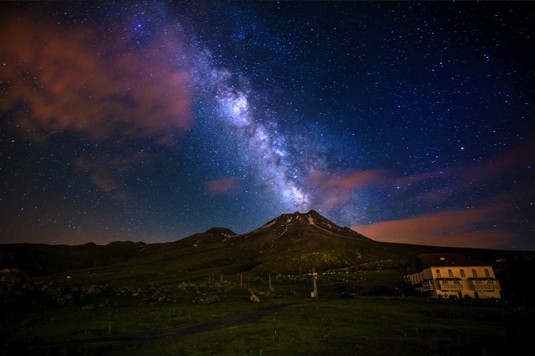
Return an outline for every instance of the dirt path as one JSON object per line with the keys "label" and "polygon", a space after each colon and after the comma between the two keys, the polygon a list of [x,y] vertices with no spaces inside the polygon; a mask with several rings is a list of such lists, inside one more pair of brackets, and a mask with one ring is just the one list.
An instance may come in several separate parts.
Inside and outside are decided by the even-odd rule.
{"label": "dirt path", "polygon": [[133,334],[116,337],[107,337],[76,341],[43,345],[34,345],[29,348],[27,354],[34,355],[99,355],[108,350],[117,348],[137,345],[157,339],[175,337],[183,335],[193,335],[234,326],[244,325],[255,322],[266,316],[270,315],[290,305],[290,304],[272,306],[259,310],[230,316],[215,320],[208,321],[186,326]]}

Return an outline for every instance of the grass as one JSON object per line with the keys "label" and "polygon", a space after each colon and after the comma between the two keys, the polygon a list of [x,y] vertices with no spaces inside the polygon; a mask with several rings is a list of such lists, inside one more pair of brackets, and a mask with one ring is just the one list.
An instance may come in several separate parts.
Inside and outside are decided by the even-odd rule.
{"label": "grass", "polygon": [[81,340],[104,336],[127,336],[132,334],[178,327],[221,318],[236,313],[249,310],[253,305],[249,303],[226,302],[223,309],[220,305],[196,305],[189,303],[169,303],[154,305],[147,303],[117,298],[104,307],[93,310],[84,310],[78,306],[74,306],[59,308],[46,308],[29,311],[12,315],[6,320],[14,329],[11,337],[16,340],[31,343],[39,342],[50,343],[73,340]]}
{"label": "grass", "polygon": [[[181,285],[140,285],[141,289],[155,288],[166,292],[168,301],[157,302],[138,296],[112,294],[98,297],[87,297],[67,306],[51,306],[6,312],[3,321],[3,349],[17,353],[70,353],[128,355],[208,355],[212,354],[279,355],[295,354],[310,355],[343,355],[352,354],[375,355],[408,355],[421,354],[454,355],[458,354],[491,355],[520,352],[520,345],[527,344],[529,333],[528,321],[534,320],[534,309],[517,308],[501,303],[463,303],[416,298],[358,296],[352,299],[341,299],[339,293],[340,285],[357,293],[376,286],[395,289],[399,283],[398,270],[383,270],[362,272],[341,276],[321,276],[318,281],[320,300],[305,298],[312,287],[308,277],[292,280],[273,277],[275,292],[266,297],[267,283],[265,276],[260,275],[244,277],[247,286],[240,288],[236,276],[227,276],[228,281],[223,283],[200,280]],[[251,289],[260,296],[260,303],[251,303],[248,298]],[[209,304],[192,303],[203,298],[211,300]],[[87,305],[96,306],[88,311]]]}
{"label": "grass", "polygon": [[[511,335],[510,323],[518,321],[519,316],[498,307],[427,303],[410,299],[359,298],[351,300],[334,300],[304,301],[287,307],[253,324],[233,327],[177,338],[163,339],[132,348],[115,351],[114,355],[152,354],[169,355],[241,354],[250,355],[285,355],[289,354],[324,355],[361,354],[372,355],[457,354],[501,354],[518,348],[514,343],[521,335]],[[474,310],[479,317],[473,318]]]}
{"label": "grass", "polygon": [[[523,279],[506,278],[502,285],[511,287],[508,292],[521,291],[527,306],[517,307],[504,303],[484,303],[447,301],[402,297],[403,285],[402,270],[416,254],[431,251],[429,247],[358,241],[347,237],[329,238],[319,235],[304,236],[295,235],[272,241],[273,236],[261,236],[241,243],[193,248],[172,244],[141,247],[131,243],[113,245],[113,250],[89,245],[74,249],[61,247],[52,266],[42,265],[46,259],[29,258],[36,270],[58,273],[12,282],[3,299],[20,307],[0,311],[0,354],[173,355],[286,355],[290,354],[305,355],[495,355],[520,353],[521,346],[527,344],[534,328],[530,326],[535,312],[531,300],[533,294]],[[311,300],[312,280],[307,273],[311,267],[317,267],[320,300]],[[523,276],[534,268],[514,267],[515,260],[507,260],[505,272],[514,277]],[[78,255],[86,268],[70,271]],[[72,255],[64,266],[59,256],[68,252]],[[251,292],[260,297],[259,304],[248,300]],[[268,291],[268,273],[272,276],[273,291]],[[107,261],[92,264],[92,256]],[[341,299],[341,292],[355,297],[351,299]],[[9,248],[32,249],[28,245]],[[488,252],[492,261],[495,253]]]}

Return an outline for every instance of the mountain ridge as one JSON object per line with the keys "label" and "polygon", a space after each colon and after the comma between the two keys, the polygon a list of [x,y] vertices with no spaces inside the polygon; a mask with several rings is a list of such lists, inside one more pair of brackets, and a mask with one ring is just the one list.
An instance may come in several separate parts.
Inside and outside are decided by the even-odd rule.
{"label": "mountain ridge", "polygon": [[280,215],[255,229],[239,235],[227,228],[217,227],[170,242],[145,244],[141,242],[113,242],[106,245],[87,244],[72,246],[60,245],[24,244],[0,245],[0,270],[13,267],[21,269],[30,275],[36,276],[78,270],[115,270],[114,275],[130,278],[134,275],[173,275],[182,270],[180,278],[195,278],[212,273],[234,274],[247,272],[260,273],[270,272],[281,273],[299,273],[313,268],[320,271],[371,268],[377,264],[385,268],[399,268],[409,265],[418,254],[456,252],[485,255],[490,262],[498,256],[514,254],[497,251],[377,242],[348,228],[339,226],[314,210],[303,213],[297,212]]}
{"label": "mountain ridge", "polygon": [[[283,214],[269,221],[257,229],[247,234],[249,234],[255,231],[260,231],[278,223],[287,226],[290,224],[303,224],[308,225],[334,233],[345,233],[349,232],[353,234],[359,235],[359,237],[364,237],[364,236],[354,231],[347,227],[341,227],[312,209],[306,213],[295,212],[290,214]],[[370,238],[365,237],[366,239]]]}

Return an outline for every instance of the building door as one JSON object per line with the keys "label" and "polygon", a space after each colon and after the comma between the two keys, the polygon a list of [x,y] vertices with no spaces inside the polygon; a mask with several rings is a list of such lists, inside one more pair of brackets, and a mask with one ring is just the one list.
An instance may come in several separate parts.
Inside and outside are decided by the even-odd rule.
{"label": "building door", "polygon": [[475,298],[475,299],[479,299],[479,295],[477,291],[474,292]]}
{"label": "building door", "polygon": [[458,291],[458,299],[462,299],[462,295],[461,291]]}

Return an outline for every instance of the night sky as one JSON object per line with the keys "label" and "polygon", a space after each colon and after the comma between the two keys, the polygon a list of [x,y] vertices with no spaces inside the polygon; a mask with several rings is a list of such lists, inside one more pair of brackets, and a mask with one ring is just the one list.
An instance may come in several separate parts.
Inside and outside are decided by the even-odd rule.
{"label": "night sky", "polygon": [[376,240],[436,245],[535,250],[535,56],[533,3],[342,2],[338,3],[213,2],[183,3],[100,2],[96,3],[0,3],[0,243],[26,242],[60,244],[103,243],[118,240],[154,242],[171,241],[220,225],[242,234],[281,214],[314,209],[341,226],[348,226]]}

